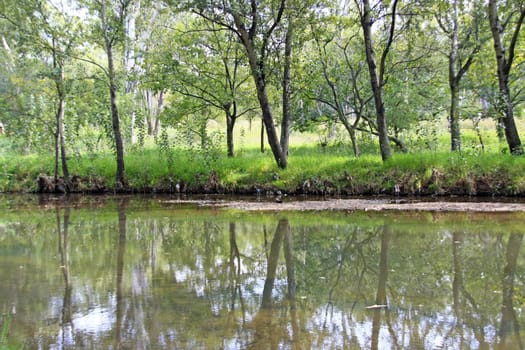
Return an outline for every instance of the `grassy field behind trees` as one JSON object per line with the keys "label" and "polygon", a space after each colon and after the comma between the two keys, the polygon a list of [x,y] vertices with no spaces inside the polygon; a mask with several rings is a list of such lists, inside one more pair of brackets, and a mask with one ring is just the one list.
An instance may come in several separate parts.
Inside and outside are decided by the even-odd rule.
{"label": "grassy field behind trees", "polygon": [[360,0],[345,2],[326,0],[197,1],[79,0],[7,0],[0,3],[0,83],[0,191],[81,192],[123,192],[272,193],[277,192],[319,194],[523,195],[524,151],[519,133],[524,131],[525,81],[525,4],[520,0],[501,2],[494,0]]}

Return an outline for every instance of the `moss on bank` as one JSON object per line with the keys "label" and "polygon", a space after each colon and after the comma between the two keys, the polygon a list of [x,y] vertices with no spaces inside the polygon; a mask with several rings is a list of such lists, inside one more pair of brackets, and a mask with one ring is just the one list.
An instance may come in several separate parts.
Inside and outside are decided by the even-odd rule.
{"label": "moss on bank", "polygon": [[[380,194],[419,195],[520,196],[525,196],[525,157],[516,157],[506,154],[492,154],[440,153],[397,154],[384,164],[379,155],[367,155],[357,158],[342,152],[331,152],[313,147],[301,147],[290,151],[289,167],[283,170],[276,167],[270,154],[253,151],[246,152],[234,158],[220,156],[210,157],[192,154],[183,150],[175,151],[168,157],[157,150],[145,150],[127,155],[126,160],[127,189],[117,188],[114,180],[115,162],[112,154],[93,154],[69,159],[69,165],[72,176],[71,191],[80,193],[121,192],[144,193],[203,193],[268,194],[280,191],[291,194],[334,195],[376,195]],[[0,192],[33,192],[55,190],[53,179],[53,157],[31,155],[27,156],[0,156]],[[51,181],[51,187],[39,185],[39,178]]]}

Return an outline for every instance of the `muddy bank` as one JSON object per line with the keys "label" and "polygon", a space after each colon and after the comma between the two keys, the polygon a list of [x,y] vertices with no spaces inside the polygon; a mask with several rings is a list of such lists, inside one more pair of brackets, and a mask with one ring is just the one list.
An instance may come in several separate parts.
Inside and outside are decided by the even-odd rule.
{"label": "muddy bank", "polygon": [[291,200],[279,202],[263,201],[234,201],[212,200],[167,200],[166,203],[191,203],[202,206],[219,207],[247,211],[353,211],[357,210],[370,211],[382,211],[386,210],[399,211],[419,211],[444,212],[525,212],[525,203],[485,202],[450,201],[440,201],[432,202],[416,200],[386,199],[338,199],[316,200],[305,200],[303,201]]}
{"label": "muddy bank", "polygon": [[105,206],[110,202],[118,201],[130,208],[143,207],[145,202],[149,206],[159,205],[167,209],[174,209],[182,207],[201,207],[205,208],[259,212],[302,211],[367,211],[374,212],[385,211],[428,212],[516,213],[525,212],[525,198],[498,198],[458,197],[425,197],[421,196],[405,197],[386,196],[364,197],[346,197],[290,196],[272,197],[251,195],[247,196],[231,195],[222,195],[158,194],[122,194],[110,193],[101,195],[71,194],[8,194],[3,196],[0,208],[25,207],[39,206],[43,209],[60,207],[89,208],[97,208]]}

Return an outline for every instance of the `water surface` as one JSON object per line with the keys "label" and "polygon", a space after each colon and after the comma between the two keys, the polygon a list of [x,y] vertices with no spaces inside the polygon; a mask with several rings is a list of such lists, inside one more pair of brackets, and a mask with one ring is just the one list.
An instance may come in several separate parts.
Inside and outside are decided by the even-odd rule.
{"label": "water surface", "polygon": [[521,329],[524,325],[525,289],[525,262],[522,251],[525,213],[501,213],[497,214],[406,212],[281,212],[249,213],[165,202],[163,198],[94,197],[69,202],[31,197],[29,201],[6,196],[0,199],[0,315],[0,348],[51,349],[413,349],[523,348]]}

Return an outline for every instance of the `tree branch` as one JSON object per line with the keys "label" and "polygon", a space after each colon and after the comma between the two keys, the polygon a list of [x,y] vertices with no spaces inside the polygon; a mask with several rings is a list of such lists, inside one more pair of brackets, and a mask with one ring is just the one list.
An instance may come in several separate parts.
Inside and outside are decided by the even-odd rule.
{"label": "tree branch", "polygon": [[512,37],[511,42],[509,46],[509,55],[506,69],[507,73],[507,75],[510,71],[515,55],[515,49],[519,36],[521,27],[525,18],[525,7],[521,9],[521,11],[520,16],[516,25],[516,27]]}
{"label": "tree branch", "polygon": [[380,62],[379,81],[379,85],[382,86],[384,82],[384,72],[386,61],[387,56],[389,52],[394,39],[396,20],[396,16],[397,6],[400,0],[394,0],[392,6],[391,21],[390,25],[389,36],[386,46],[382,54]]}

